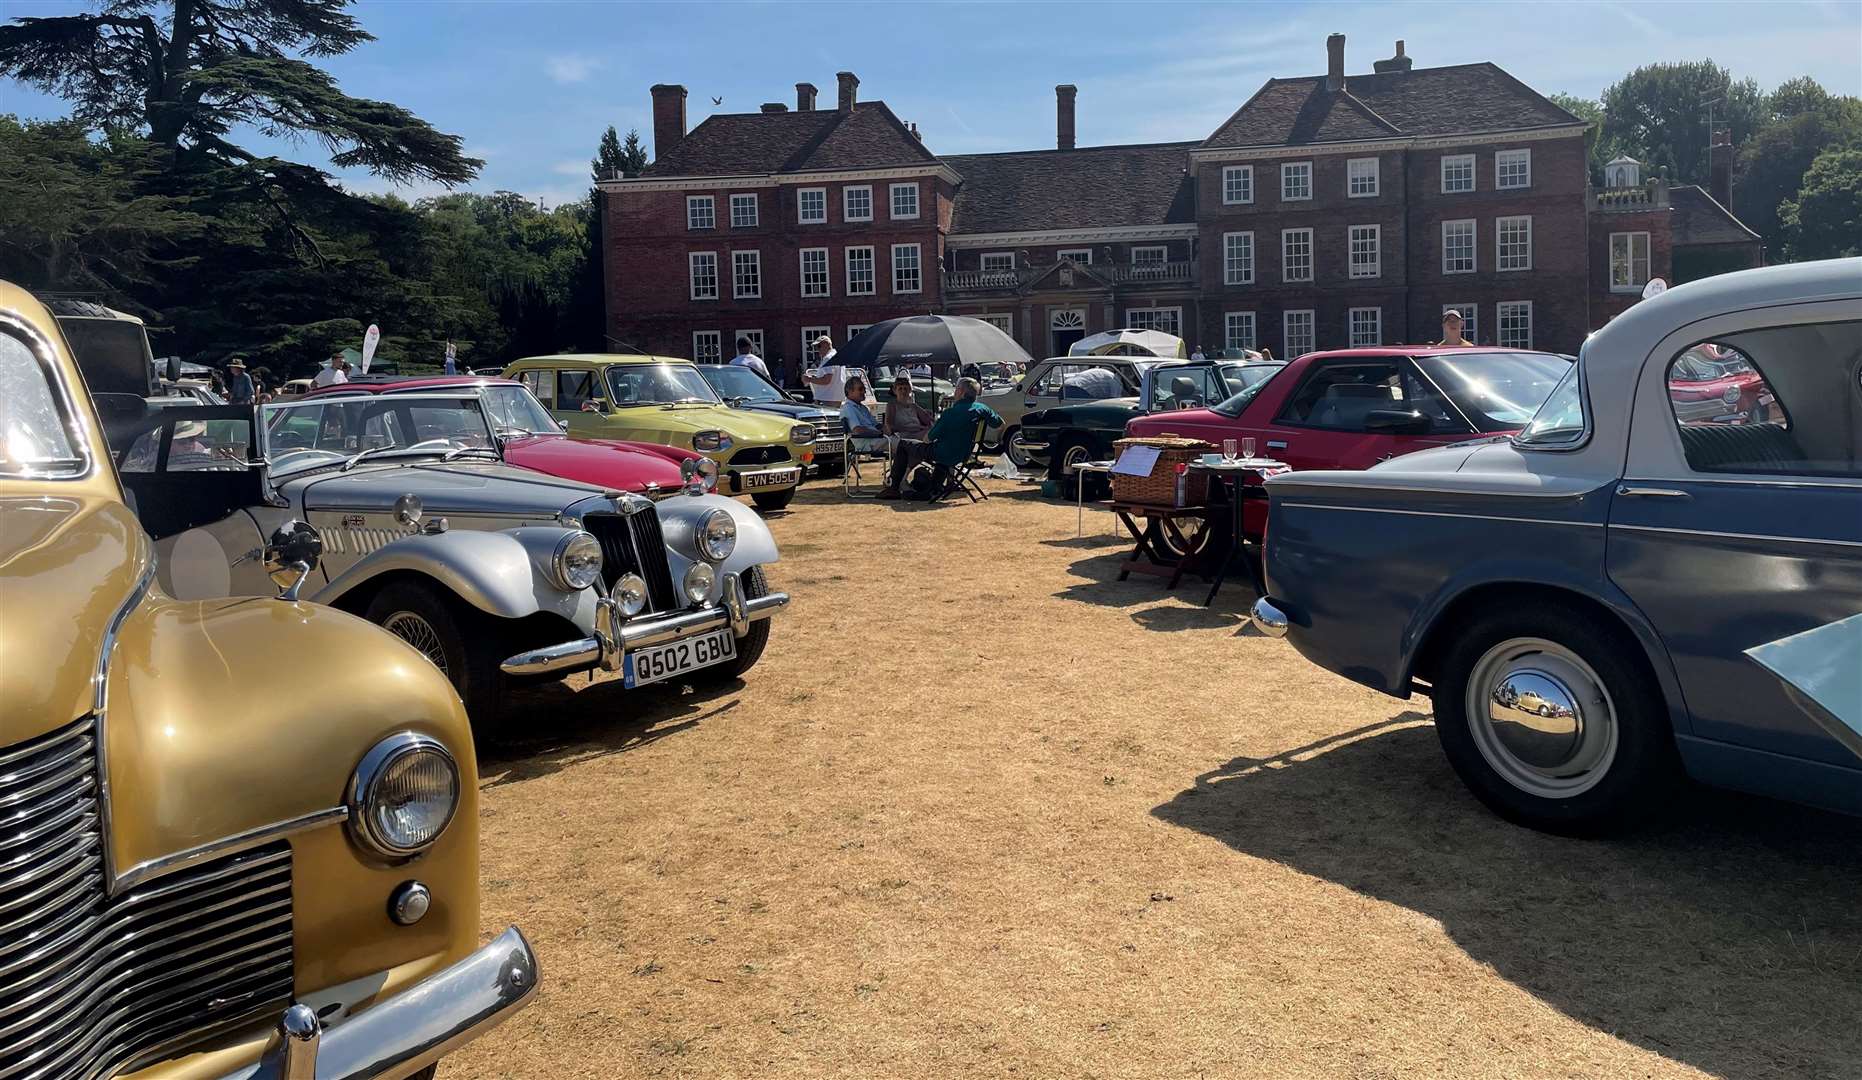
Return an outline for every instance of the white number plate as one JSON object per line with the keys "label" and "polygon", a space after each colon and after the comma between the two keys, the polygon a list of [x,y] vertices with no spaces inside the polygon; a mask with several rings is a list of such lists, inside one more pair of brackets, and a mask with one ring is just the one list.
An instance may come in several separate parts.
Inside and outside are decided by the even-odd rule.
{"label": "white number plate", "polygon": [[743,478],[744,489],[787,486],[795,483],[798,478],[798,469],[781,470],[746,474]]}
{"label": "white number plate", "polygon": [[624,662],[624,687],[631,688],[655,682],[732,659],[736,654],[736,639],[730,628],[720,630],[658,646],[643,648],[626,655]]}
{"label": "white number plate", "polygon": [[843,452],[843,440],[839,438],[817,439],[812,445],[817,454],[837,454]]}

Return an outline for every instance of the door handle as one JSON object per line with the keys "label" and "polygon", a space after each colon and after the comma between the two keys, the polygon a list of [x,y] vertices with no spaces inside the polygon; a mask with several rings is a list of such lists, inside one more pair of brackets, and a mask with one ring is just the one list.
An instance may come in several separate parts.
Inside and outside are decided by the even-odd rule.
{"label": "door handle", "polygon": [[1683,490],[1662,488],[1635,486],[1624,484],[1619,484],[1616,489],[1616,494],[1625,497],[1636,497],[1682,499],[1690,498],[1689,493]]}
{"label": "door handle", "polygon": [[1274,449],[1282,450],[1287,449],[1288,443],[1284,440],[1270,440],[1266,442],[1265,447],[1271,450]]}

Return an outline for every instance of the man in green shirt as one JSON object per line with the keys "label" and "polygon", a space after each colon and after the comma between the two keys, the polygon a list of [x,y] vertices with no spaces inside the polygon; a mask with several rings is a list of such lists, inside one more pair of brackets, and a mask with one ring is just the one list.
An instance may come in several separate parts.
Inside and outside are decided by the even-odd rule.
{"label": "man in green shirt", "polygon": [[982,423],[991,429],[999,427],[1005,422],[996,411],[978,400],[981,385],[973,378],[962,378],[956,383],[956,400],[939,415],[931,427],[924,444],[902,439],[895,453],[892,474],[894,481],[878,494],[880,498],[899,498],[898,484],[908,477],[912,468],[928,458],[936,465],[931,491],[940,490],[952,469],[964,461],[972,449],[978,424]]}

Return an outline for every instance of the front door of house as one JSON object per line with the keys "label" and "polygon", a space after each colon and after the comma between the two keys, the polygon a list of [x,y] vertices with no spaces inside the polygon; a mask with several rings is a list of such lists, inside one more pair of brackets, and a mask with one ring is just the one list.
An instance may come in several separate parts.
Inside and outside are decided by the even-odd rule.
{"label": "front door of house", "polygon": [[1052,312],[1050,318],[1050,345],[1049,356],[1065,356],[1072,345],[1086,336],[1084,311],[1077,309],[1059,309]]}

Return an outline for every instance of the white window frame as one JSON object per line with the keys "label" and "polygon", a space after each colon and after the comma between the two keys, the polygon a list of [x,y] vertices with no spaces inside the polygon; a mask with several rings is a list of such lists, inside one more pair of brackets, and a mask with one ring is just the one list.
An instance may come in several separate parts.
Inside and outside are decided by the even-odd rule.
{"label": "white window frame", "polygon": [[[1452,219],[1441,222],[1441,237],[1442,273],[1446,275],[1476,273],[1478,268],[1478,227],[1476,219]],[[1466,248],[1466,267],[1458,268],[1451,263],[1450,252],[1450,226],[1466,226],[1468,234]]]}
{"label": "white window frame", "polygon": [[[831,296],[830,248],[822,247],[801,248],[798,253],[798,276],[800,295],[804,298],[823,298]],[[811,289],[809,259],[811,255],[819,255],[819,288]]]}
{"label": "white window frame", "polygon": [[1076,263],[1083,265],[1091,265],[1093,253],[1091,248],[1078,248],[1076,249],[1063,249],[1056,252],[1056,261],[1063,259],[1070,259]]}
{"label": "white window frame", "polygon": [[846,329],[846,335],[843,344],[849,343],[862,331],[870,327],[873,324],[847,324]]}
{"label": "white window frame", "polygon": [[[865,296],[876,295],[876,248],[870,244],[845,247],[843,258],[846,285],[844,293],[848,296]],[[863,253],[866,257],[866,288],[857,288],[858,278],[854,261],[856,253]]]}
{"label": "white window frame", "polygon": [[[1501,272],[1512,272],[1529,271],[1533,268],[1532,215],[1509,215],[1495,218],[1495,237],[1496,251],[1495,270]],[[1525,226],[1524,261],[1522,265],[1508,265],[1505,238],[1509,224],[1516,224],[1523,221]]]}
{"label": "white window frame", "polygon": [[[797,194],[797,224],[826,224],[828,220],[828,205],[825,187],[799,188]],[[819,216],[809,216],[806,209],[807,196],[820,196]]]}
{"label": "white window frame", "polygon": [[[1352,198],[1370,198],[1380,196],[1380,159],[1376,157],[1347,159],[1347,197]],[[1366,179],[1364,167],[1368,167],[1368,188],[1362,191],[1358,190],[1358,181]]]}
{"label": "white window frame", "polygon": [[[1372,279],[1381,277],[1381,226],[1377,224],[1347,225],[1348,276],[1353,279]],[[1369,229],[1370,259],[1367,267],[1361,263],[1358,256],[1359,232]]]}
{"label": "white window frame", "polygon": [[[756,193],[732,193],[729,197],[731,228],[754,228],[760,224],[760,201]],[[748,211],[747,220],[739,221],[739,209],[747,205]]]}
{"label": "white window frame", "polygon": [[[1248,205],[1254,203],[1254,173],[1252,165],[1223,166],[1222,175],[1222,204],[1227,205]],[[1230,197],[1237,194],[1241,197]]]}
{"label": "white window frame", "polygon": [[[1256,277],[1256,258],[1255,235],[1253,231],[1224,232],[1222,252],[1224,284],[1237,286],[1254,284]],[[1245,239],[1245,265],[1237,267],[1231,265],[1231,242]]]}
{"label": "white window frame", "polygon": [[[715,195],[692,195],[686,197],[687,223],[687,231],[701,231],[715,229],[716,225]],[[702,207],[704,223],[699,223],[700,217],[698,212]]]}
{"label": "white window frame", "polygon": [[[732,250],[733,286],[733,299],[761,299],[761,272],[760,249]],[[742,271],[748,269],[754,276],[754,281],[746,289]]]}
{"label": "white window frame", "polygon": [[[695,301],[715,301],[721,297],[721,274],[717,251],[693,251],[688,253],[688,289],[689,299]],[[701,256],[708,256],[710,261],[711,279],[709,294],[701,294],[699,286],[698,263]]]}
{"label": "white window frame", "polygon": [[[1347,316],[1348,340],[1350,347],[1374,347],[1382,344],[1382,308],[1378,306],[1348,308]],[[1371,316],[1372,325],[1367,339],[1360,336],[1358,318],[1367,314]]]}
{"label": "white window frame", "polygon": [[[1289,362],[1301,355],[1316,350],[1317,346],[1316,329],[1316,311],[1312,309],[1295,309],[1283,311],[1283,354],[1281,358]],[[1292,322],[1296,316],[1304,316],[1307,328],[1306,332],[1309,340],[1306,348],[1296,348],[1292,343]]]}
{"label": "white window frame", "polygon": [[[984,252],[979,255],[979,270],[992,273],[1012,273],[1016,268],[1016,258],[1014,252]],[[1005,259],[1007,264],[1003,265],[990,266],[992,260],[1000,261]]]}
{"label": "white window frame", "polygon": [[[1652,248],[1651,233],[1644,231],[1614,232],[1609,234],[1609,256],[1610,290],[1614,293],[1640,293],[1652,275]],[[1619,282],[1616,277],[1617,262],[1617,247],[1619,239],[1625,242],[1627,250],[1623,264],[1628,267],[1630,281]],[[1636,274],[1636,242],[1639,237],[1642,249],[1641,262],[1643,271],[1639,281]]]}
{"label": "white window frame", "polygon": [[[1530,189],[1532,185],[1531,148],[1517,148],[1496,151],[1494,158],[1494,185],[1496,190],[1519,190]],[[1507,167],[1510,163],[1523,166],[1518,172],[1517,182],[1505,182],[1507,178]]]}
{"label": "white window frame", "polygon": [[[1455,155],[1443,155],[1440,159],[1440,194],[1458,194],[1471,193],[1477,190],[1477,168],[1474,154],[1459,154]],[[1449,187],[1449,172],[1451,165],[1457,167],[1457,172],[1462,165],[1467,169],[1466,187]]]}
{"label": "white window frame", "polygon": [[814,343],[817,338],[824,335],[831,335],[831,326],[803,327],[801,331],[802,341],[801,363],[804,368],[816,365],[819,361],[819,356],[816,352]]}
{"label": "white window frame", "polygon": [[[888,188],[889,220],[917,220],[920,216],[920,186],[917,182],[891,183]],[[912,204],[911,213],[900,213],[899,208],[899,194],[906,191],[911,192]]]}
{"label": "white window frame", "polygon": [[[872,185],[850,185],[842,188],[843,204],[843,222],[870,222],[874,220],[872,199],[873,195]],[[866,209],[864,216],[856,216],[851,206],[850,197],[857,192],[864,192],[866,199]]]}
{"label": "white window frame", "polygon": [[[1280,197],[1282,202],[1299,201],[1311,201],[1313,197],[1314,181],[1314,172],[1313,163],[1309,160],[1296,162],[1282,162],[1281,167],[1281,184]],[[1289,195],[1289,179],[1295,174],[1295,170],[1304,170],[1305,186],[1305,195]]]}
{"label": "white window frame", "polygon": [[1013,334],[1013,315],[1008,313],[986,313],[972,316],[980,321],[992,324],[1012,338]]}
{"label": "white window frame", "polygon": [[741,338],[751,338],[752,353],[761,359],[767,360],[765,353],[766,342],[763,329],[742,329],[732,332],[733,347],[736,339]]}
{"label": "white window frame", "polygon": [[[1515,300],[1513,301],[1500,301],[1495,304],[1496,318],[1496,329],[1495,342],[1498,347],[1532,349],[1533,329],[1533,302],[1529,300]],[[1523,310],[1525,322],[1525,333],[1523,342],[1509,342],[1506,338],[1506,325],[1509,308],[1514,309],[1514,316]]]}
{"label": "white window frame", "polygon": [[[923,270],[922,245],[918,243],[891,244],[891,292],[895,295],[922,294],[924,279]],[[900,255],[908,250],[911,254],[912,262],[910,269],[914,284],[910,287],[904,288],[900,287]]]}
{"label": "white window frame", "polygon": [[[1145,245],[1143,246],[1133,246],[1130,250],[1129,261],[1132,266],[1162,265],[1168,262],[1168,245]],[[1144,260],[1140,259],[1140,253],[1156,253],[1156,259]]]}
{"label": "white window frame", "polygon": [[[1282,229],[1281,271],[1283,283],[1309,283],[1315,281],[1315,270],[1314,229],[1308,228]],[[1302,234],[1305,242],[1305,276],[1297,277],[1289,276],[1289,241]]]}
{"label": "white window frame", "polygon": [[[1224,313],[1224,348],[1237,348],[1254,349],[1258,348],[1258,318],[1256,310],[1230,311]],[[1238,320],[1245,320],[1246,331],[1245,336],[1236,332]]]}
{"label": "white window frame", "polygon": [[[692,332],[692,358],[695,363],[723,363],[722,347],[723,343],[722,331],[717,330],[702,330]],[[709,336],[711,348],[708,360],[706,351],[700,342]]]}
{"label": "white window frame", "polygon": [[1478,329],[1479,325],[1478,304],[1447,303],[1441,306],[1441,310],[1438,314],[1438,322],[1441,315],[1445,315],[1447,311],[1454,310],[1463,316],[1463,338],[1468,341],[1478,343]]}
{"label": "white window frame", "polygon": [[[1164,331],[1181,338],[1183,326],[1183,306],[1150,306],[1141,308],[1126,308],[1124,327],[1138,329],[1158,329],[1156,315],[1163,313],[1170,313],[1170,321],[1174,324]],[[1138,319],[1139,314],[1146,316],[1143,320]]]}

